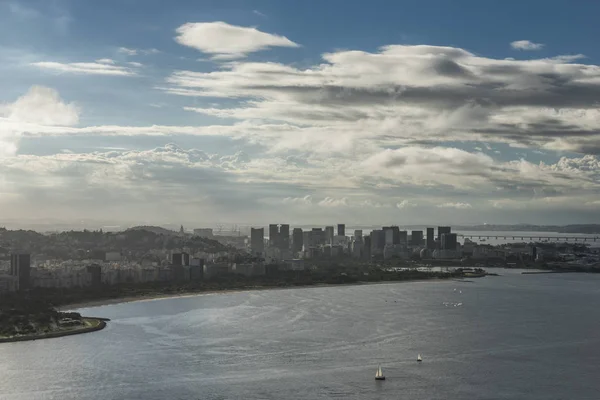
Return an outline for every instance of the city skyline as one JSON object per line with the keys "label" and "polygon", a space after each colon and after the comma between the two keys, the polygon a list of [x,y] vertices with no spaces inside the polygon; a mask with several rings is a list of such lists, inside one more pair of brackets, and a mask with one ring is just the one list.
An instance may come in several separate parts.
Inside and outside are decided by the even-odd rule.
{"label": "city skyline", "polygon": [[468,0],[462,8],[444,1],[412,2],[372,1],[330,1],[314,6],[302,2],[180,1],[173,5],[158,1],[99,2],[12,0],[0,2],[1,65],[0,122],[0,226],[63,225],[77,228],[82,220],[95,221],[101,226],[255,224],[261,221],[286,221],[291,225],[327,225],[343,220],[348,226],[396,224],[409,226],[423,224],[473,225],[487,223],[557,225],[599,222],[600,199],[600,53],[594,40],[600,33],[593,16],[600,14],[600,5],[588,2],[532,1],[526,6],[545,13],[533,22],[519,4],[485,4]]}

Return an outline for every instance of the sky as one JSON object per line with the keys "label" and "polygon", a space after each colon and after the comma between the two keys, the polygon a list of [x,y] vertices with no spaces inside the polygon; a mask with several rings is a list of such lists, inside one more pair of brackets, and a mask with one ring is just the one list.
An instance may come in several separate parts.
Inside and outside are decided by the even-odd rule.
{"label": "sky", "polygon": [[217,224],[265,225],[269,223],[312,224],[538,224],[600,223],[600,36],[600,3],[589,1],[393,1],[369,0],[287,1],[33,0],[0,0],[0,225],[94,221],[101,225],[183,224],[191,228]]}

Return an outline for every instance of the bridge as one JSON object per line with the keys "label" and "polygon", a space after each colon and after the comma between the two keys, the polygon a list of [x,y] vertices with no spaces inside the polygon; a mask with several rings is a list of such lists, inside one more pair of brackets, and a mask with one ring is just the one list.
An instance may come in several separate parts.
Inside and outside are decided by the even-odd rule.
{"label": "bridge", "polygon": [[560,242],[579,241],[584,242],[591,241],[595,242],[600,239],[600,237],[567,236],[542,236],[518,235],[471,235],[457,234],[458,237],[473,239],[484,239],[517,240],[542,241],[553,241]]}

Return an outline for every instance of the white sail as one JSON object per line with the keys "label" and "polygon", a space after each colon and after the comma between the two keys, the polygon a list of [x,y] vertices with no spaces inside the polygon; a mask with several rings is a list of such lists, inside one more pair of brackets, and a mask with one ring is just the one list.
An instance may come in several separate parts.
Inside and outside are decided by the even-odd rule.
{"label": "white sail", "polygon": [[383,375],[382,370],[380,366],[379,365],[376,373],[376,377],[382,377]]}
{"label": "white sail", "polygon": [[417,360],[420,361],[422,360],[421,356],[422,355],[418,354]]}

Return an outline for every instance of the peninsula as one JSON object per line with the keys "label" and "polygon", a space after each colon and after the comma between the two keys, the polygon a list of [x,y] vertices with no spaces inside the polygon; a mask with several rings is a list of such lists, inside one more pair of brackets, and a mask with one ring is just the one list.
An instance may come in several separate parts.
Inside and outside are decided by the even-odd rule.
{"label": "peninsula", "polygon": [[106,325],[106,320],[101,318],[91,318],[83,317],[77,312],[60,312],[46,302],[30,297],[15,296],[2,298],[0,305],[0,343],[9,342],[33,340],[59,337],[102,330]]}

